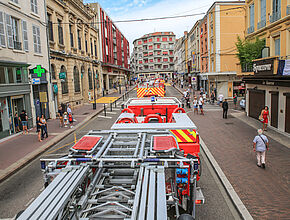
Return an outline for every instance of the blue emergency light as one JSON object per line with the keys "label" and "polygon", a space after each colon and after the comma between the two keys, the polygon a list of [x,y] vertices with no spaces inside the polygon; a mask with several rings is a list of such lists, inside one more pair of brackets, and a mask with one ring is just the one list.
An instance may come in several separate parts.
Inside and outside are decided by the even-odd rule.
{"label": "blue emergency light", "polygon": [[155,102],[155,97],[153,95],[151,98],[151,102]]}

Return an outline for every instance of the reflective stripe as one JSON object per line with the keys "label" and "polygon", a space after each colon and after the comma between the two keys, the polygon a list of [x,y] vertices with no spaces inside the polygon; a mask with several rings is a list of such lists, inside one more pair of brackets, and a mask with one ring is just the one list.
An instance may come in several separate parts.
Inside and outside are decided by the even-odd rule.
{"label": "reflective stripe", "polygon": [[178,130],[170,130],[171,132],[176,138],[178,142],[196,142],[196,133],[193,129],[192,131],[189,129],[184,130],[180,129],[176,129]]}

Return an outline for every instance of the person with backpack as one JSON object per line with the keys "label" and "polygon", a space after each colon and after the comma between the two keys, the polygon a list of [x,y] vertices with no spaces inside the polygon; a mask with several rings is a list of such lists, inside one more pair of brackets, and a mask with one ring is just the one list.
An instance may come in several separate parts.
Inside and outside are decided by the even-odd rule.
{"label": "person with backpack", "polygon": [[263,136],[263,131],[262,129],[258,129],[257,131],[258,133],[257,137],[256,135],[253,141],[253,149],[255,153],[256,151],[257,162],[257,166],[265,169],[265,165],[266,149],[268,152],[269,148],[269,142],[266,136],[264,134]]}
{"label": "person with backpack", "polygon": [[71,111],[68,116],[68,120],[70,124],[70,128],[73,128],[73,117]]}

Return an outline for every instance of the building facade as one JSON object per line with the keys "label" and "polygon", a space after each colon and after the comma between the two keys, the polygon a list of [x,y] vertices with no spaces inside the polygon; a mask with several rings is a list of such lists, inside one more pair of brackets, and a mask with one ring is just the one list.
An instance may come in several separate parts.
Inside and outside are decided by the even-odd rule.
{"label": "building facade", "polygon": [[253,61],[253,72],[248,73],[248,75],[243,77],[243,79],[246,83],[246,109],[247,115],[254,118],[258,118],[264,106],[268,106],[270,113],[270,119],[269,123],[271,127],[280,131],[290,133],[290,2],[281,0],[250,0],[246,2],[246,15],[245,19],[246,27],[246,40],[253,41],[257,38],[265,40],[265,47],[261,52],[261,58]]}
{"label": "building facade", "polygon": [[28,113],[28,127],[31,128],[35,123],[36,116],[44,114],[46,118],[55,118],[54,102],[51,97],[52,89],[50,82],[49,66],[48,49],[47,42],[45,8],[44,1],[31,1],[27,0],[23,1],[17,0],[4,0],[0,2],[0,106],[1,110],[0,127],[0,137],[7,136],[16,132],[15,127],[15,116],[20,114],[23,109]]}
{"label": "building facade", "polygon": [[98,46],[98,28],[95,24],[95,13],[90,8],[85,6],[81,0],[46,0],[47,6],[48,34],[50,50],[50,61],[51,77],[53,85],[53,91],[55,103],[55,107],[57,110],[58,105],[65,105],[69,103],[73,106],[80,105],[86,102],[93,100],[94,94],[99,92],[100,85],[99,81],[100,75],[100,70]]}
{"label": "building facade", "polygon": [[185,68],[184,61],[185,63],[184,53],[185,49],[184,40],[185,37],[184,36],[177,39],[176,40],[174,46],[174,78],[181,79],[183,80],[185,72]]}
{"label": "building facade", "polygon": [[244,36],[245,25],[244,23],[245,11],[244,9],[245,1],[237,1],[221,2],[219,1],[214,3],[209,9],[205,17],[202,19],[200,27],[201,69],[201,77],[202,87],[209,93],[214,90],[217,95],[222,94],[227,98],[232,98],[234,93],[239,93],[239,91],[233,89],[241,84],[241,79],[237,77],[237,73],[236,64],[238,61],[236,54],[237,53],[235,44],[239,35],[242,39]]}
{"label": "building facade", "polygon": [[99,42],[100,51],[101,71],[102,74],[101,79],[101,84],[104,92],[111,92],[118,87],[119,87],[128,83],[128,77],[130,72],[129,67],[130,56],[129,43],[122,33],[118,28],[113,22],[112,20],[104,10],[98,3],[93,3],[88,5],[97,13],[98,17]]}
{"label": "building facade", "polygon": [[192,87],[193,88],[198,90],[199,88],[199,83],[197,75],[200,73],[200,37],[199,22],[201,21],[197,21],[192,28],[188,34],[188,48],[187,57],[188,61],[187,63],[189,71],[189,83],[191,83]]}
{"label": "building facade", "polygon": [[133,43],[134,47],[133,51],[134,59],[134,63],[132,63],[134,69],[136,74],[137,72],[138,77],[145,77],[145,78],[150,76],[155,77],[172,77],[174,69],[174,48],[175,36],[173,32],[157,32],[153,33],[147,34],[140,38],[134,40]]}

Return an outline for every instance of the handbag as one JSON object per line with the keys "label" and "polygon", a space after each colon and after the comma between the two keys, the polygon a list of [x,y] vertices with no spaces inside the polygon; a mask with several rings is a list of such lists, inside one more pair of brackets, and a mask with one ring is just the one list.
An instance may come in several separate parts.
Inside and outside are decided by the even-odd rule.
{"label": "handbag", "polygon": [[259,116],[259,120],[262,121],[263,121],[263,117],[261,113]]}

